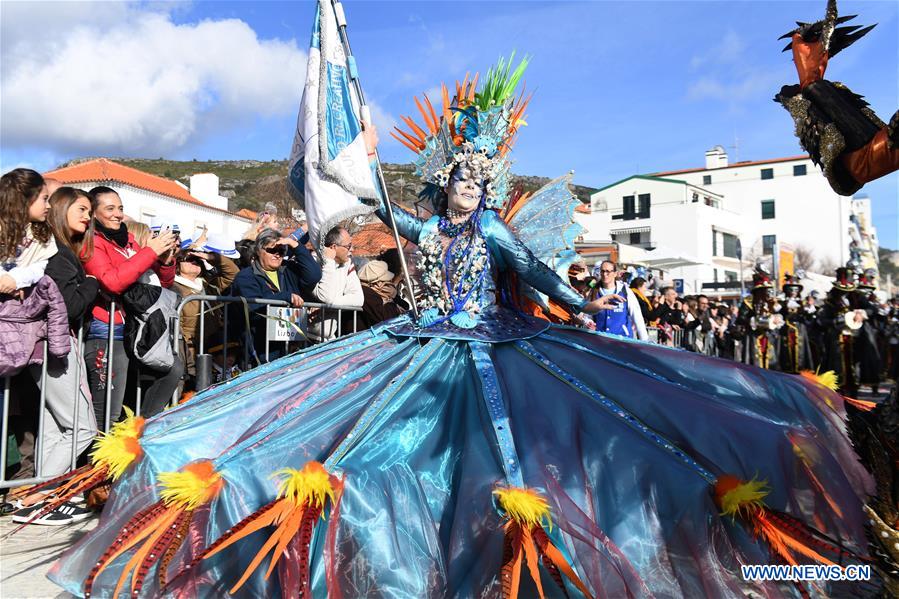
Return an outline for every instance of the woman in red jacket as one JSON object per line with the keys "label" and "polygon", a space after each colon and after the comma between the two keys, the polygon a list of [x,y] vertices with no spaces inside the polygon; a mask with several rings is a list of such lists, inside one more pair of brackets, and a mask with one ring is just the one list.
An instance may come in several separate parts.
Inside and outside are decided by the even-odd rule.
{"label": "woman in red jacket", "polygon": [[103,293],[92,309],[92,319],[85,347],[85,355],[94,408],[98,425],[104,430],[119,419],[123,403],[128,369],[128,358],[124,348],[124,315],[119,298],[113,320],[114,334],[112,381],[112,390],[108,414],[106,408],[107,343],[109,334],[110,318],[108,303],[110,299],[116,299],[136,282],[158,283],[165,287],[173,285],[175,270],[173,254],[176,243],[176,236],[167,230],[149,241],[145,247],[139,246],[124,224],[124,212],[120,196],[112,188],[102,186],[91,189],[90,194],[95,223],[94,252],[84,266],[87,274],[96,277]]}

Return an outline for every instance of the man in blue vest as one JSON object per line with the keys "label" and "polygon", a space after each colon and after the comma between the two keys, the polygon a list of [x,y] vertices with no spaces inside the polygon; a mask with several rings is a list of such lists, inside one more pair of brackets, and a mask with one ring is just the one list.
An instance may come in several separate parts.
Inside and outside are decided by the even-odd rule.
{"label": "man in blue vest", "polygon": [[614,308],[600,311],[593,317],[596,324],[596,330],[621,336],[646,340],[648,336],[640,307],[636,297],[626,284],[618,280],[618,272],[615,263],[608,261],[602,261],[598,267],[594,268],[594,274],[599,282],[596,291],[598,296],[616,294],[625,299],[617,304]]}

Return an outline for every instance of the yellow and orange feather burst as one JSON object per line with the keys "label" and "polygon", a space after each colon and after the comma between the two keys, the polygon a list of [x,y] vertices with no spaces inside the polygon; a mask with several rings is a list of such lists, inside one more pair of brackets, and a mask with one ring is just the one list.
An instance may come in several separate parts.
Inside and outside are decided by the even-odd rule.
{"label": "yellow and orange feather burst", "polygon": [[857,557],[852,555],[818,531],[806,525],[794,517],[771,509],[765,505],[763,500],[769,493],[765,481],[753,480],[745,481],[733,475],[725,474],[718,477],[713,487],[713,497],[722,514],[739,519],[751,530],[756,537],[766,542],[773,553],[788,564],[797,565],[796,554],[801,555],[827,565],[834,565],[833,561],[822,555],[819,550],[828,551],[841,556]]}
{"label": "yellow and orange feather burst", "polygon": [[[186,530],[196,509],[212,501],[226,483],[211,461],[201,460],[187,465],[177,472],[160,473],[158,477],[161,499],[147,508],[139,512],[125,524],[116,539],[95,564],[85,581],[85,596],[90,596],[95,579],[118,557],[139,544],[134,554],[123,567],[112,596],[117,597],[130,578],[130,597],[139,594],[149,569],[162,560],[167,560],[183,542]],[[167,561],[162,561],[159,570],[160,587],[165,585]]]}
{"label": "yellow and orange feather burst", "polygon": [[493,491],[500,509],[507,519],[504,525],[504,551],[501,575],[503,599],[517,599],[520,587],[522,566],[526,563],[532,580],[541,599],[545,597],[539,569],[540,560],[555,582],[564,590],[565,586],[563,575],[569,579],[585,596],[592,599],[592,595],[559,550],[551,541],[544,526],[551,529],[552,524],[548,502],[536,489],[517,487],[500,487]]}

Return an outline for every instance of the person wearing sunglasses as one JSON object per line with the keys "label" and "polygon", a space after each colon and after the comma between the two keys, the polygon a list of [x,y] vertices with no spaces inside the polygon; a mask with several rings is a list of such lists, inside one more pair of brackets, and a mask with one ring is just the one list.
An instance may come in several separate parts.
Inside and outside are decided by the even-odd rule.
{"label": "person wearing sunglasses", "polygon": [[[293,307],[302,307],[305,301],[316,301],[313,291],[322,277],[322,270],[305,246],[299,243],[297,233],[285,237],[276,229],[264,229],[256,237],[250,265],[239,272],[231,287],[231,295],[253,299],[257,298],[286,301]],[[265,305],[250,303],[250,334],[253,340],[253,346],[258,356],[264,356],[266,332]],[[244,329],[244,320],[242,316],[236,323]]]}
{"label": "person wearing sunglasses", "polygon": [[633,292],[623,282],[618,279],[618,271],[614,262],[606,260],[594,269],[594,275],[599,279],[599,284],[595,290],[596,298],[614,294],[625,299],[616,303],[613,309],[602,310],[593,316],[597,331],[643,340],[649,339],[639,302]]}

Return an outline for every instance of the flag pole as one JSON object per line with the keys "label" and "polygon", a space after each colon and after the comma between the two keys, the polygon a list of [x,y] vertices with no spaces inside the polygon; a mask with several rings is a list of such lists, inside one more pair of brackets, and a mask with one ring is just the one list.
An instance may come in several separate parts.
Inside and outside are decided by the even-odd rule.
{"label": "flag pole", "polygon": [[[400,264],[406,286],[409,291],[409,299],[414,316],[418,319],[419,313],[410,276],[393,212],[377,148],[375,148],[375,154],[377,175],[385,210],[398,252]],[[370,109],[366,104],[354,57],[351,50],[347,33],[347,24],[342,4],[339,0],[330,0],[334,11],[340,37],[346,56],[349,76],[351,80],[361,107],[361,114],[363,122],[367,124],[371,124]]]}

